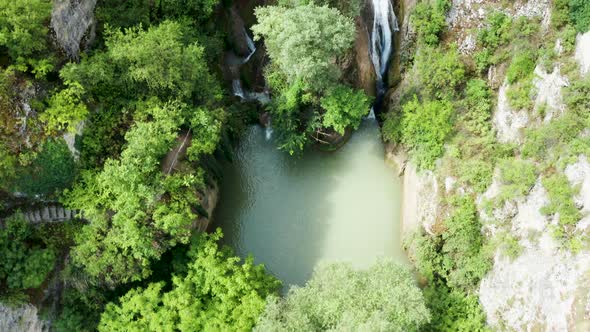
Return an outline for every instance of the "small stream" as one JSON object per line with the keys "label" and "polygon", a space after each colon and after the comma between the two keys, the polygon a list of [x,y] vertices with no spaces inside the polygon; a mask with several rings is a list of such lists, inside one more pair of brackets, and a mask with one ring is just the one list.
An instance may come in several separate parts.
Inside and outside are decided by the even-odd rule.
{"label": "small stream", "polygon": [[315,265],[321,261],[347,261],[360,268],[367,267],[380,257],[389,257],[401,262],[406,262],[400,243],[400,180],[385,163],[384,152],[376,120],[367,118],[344,147],[331,154],[310,149],[299,157],[293,157],[276,149],[276,144],[266,130],[258,126],[252,126],[244,134],[237,149],[234,163],[224,166],[224,179],[221,186],[221,198],[214,216],[214,227],[219,226],[224,230],[225,243],[233,247],[242,258],[253,253],[256,263],[262,263],[287,286],[291,284],[302,285],[309,277]]}

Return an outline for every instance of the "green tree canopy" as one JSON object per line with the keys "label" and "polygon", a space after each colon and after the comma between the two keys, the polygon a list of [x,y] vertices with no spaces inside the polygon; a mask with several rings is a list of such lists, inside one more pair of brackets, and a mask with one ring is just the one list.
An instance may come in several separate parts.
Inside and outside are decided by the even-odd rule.
{"label": "green tree canopy", "polygon": [[326,96],[323,96],[320,102],[322,107],[326,112],[323,115],[323,126],[332,128],[337,132],[343,135],[346,129],[350,127],[355,129],[359,126],[363,116],[367,114],[369,110],[371,99],[361,90],[354,90],[345,86],[339,86],[331,90]]}
{"label": "green tree canopy", "polygon": [[242,262],[240,258],[234,256],[229,248],[219,248],[216,242],[222,237],[219,229],[217,232],[210,235],[203,234],[194,238],[188,255],[192,261],[188,266],[188,273],[184,276],[174,276],[172,283],[172,289],[166,292],[164,283],[152,283],[146,288],[133,289],[119,300],[120,304],[109,303],[102,315],[98,331],[136,330],[141,331],[228,331],[250,331],[265,306],[265,299],[270,294],[276,294],[280,282],[266,272],[262,265],[255,265],[251,257]]}
{"label": "green tree canopy", "polygon": [[306,87],[315,91],[319,91],[333,84],[340,77],[340,72],[333,60],[351,47],[354,40],[355,28],[352,20],[343,16],[337,9],[310,4],[289,8],[277,6],[258,7],[255,12],[259,23],[252,27],[256,40],[263,38],[269,55],[274,64],[286,74],[287,81],[291,84],[298,80],[302,80]]}
{"label": "green tree canopy", "polygon": [[291,289],[285,298],[271,297],[264,313],[257,324],[257,331],[374,331],[418,331],[420,327],[429,321],[429,313],[425,306],[423,295],[416,285],[410,272],[400,265],[387,261],[382,261],[365,270],[356,270],[346,263],[323,265],[315,270],[312,277],[303,288],[295,287]]}
{"label": "green tree canopy", "polygon": [[36,52],[44,50],[47,46],[47,35],[48,31],[47,26],[51,11],[52,6],[51,1],[45,0],[0,0],[0,46],[6,47],[11,58],[14,60],[22,63]]}
{"label": "green tree canopy", "polygon": [[[108,284],[144,279],[151,273],[149,264],[151,260],[158,259],[165,250],[179,243],[187,243],[190,235],[190,226],[197,215],[193,209],[199,202],[195,191],[204,187],[203,171],[197,168],[194,172],[165,174],[161,170],[161,160],[171,148],[178,134],[179,128],[184,122],[183,113],[193,111],[185,105],[176,102],[163,105],[146,103],[146,110],[137,114],[141,118],[126,135],[127,144],[119,160],[108,159],[101,172],[87,172],[81,182],[68,195],[68,201],[71,206],[84,211],[85,217],[91,221],[79,235],[73,254],[74,260],[85,267],[88,273]],[[190,128],[196,131],[202,128],[219,128],[221,124],[209,113],[197,110],[195,114],[201,114],[200,127]],[[197,149],[199,153],[212,152],[210,146],[216,144],[219,132],[207,132],[207,141],[199,142],[206,145]]]}
{"label": "green tree canopy", "polygon": [[24,218],[22,214],[18,213],[4,220],[5,227],[0,229],[0,250],[2,253],[0,260],[0,283],[7,285],[9,289],[23,289],[39,287],[53,269],[55,264],[56,254],[52,248],[43,248],[31,241],[33,230]]}
{"label": "green tree canopy", "polygon": [[79,82],[95,98],[112,102],[117,97],[126,100],[146,99],[153,96],[157,96],[164,100],[180,99],[187,102],[206,103],[218,101],[221,97],[221,90],[219,84],[209,72],[204,56],[204,49],[196,42],[190,40],[190,31],[188,27],[174,21],[166,21],[161,24],[144,30],[140,27],[130,28],[122,30],[107,28],[106,39],[106,51],[85,59],[79,64],[70,63],[59,72],[64,81]]}

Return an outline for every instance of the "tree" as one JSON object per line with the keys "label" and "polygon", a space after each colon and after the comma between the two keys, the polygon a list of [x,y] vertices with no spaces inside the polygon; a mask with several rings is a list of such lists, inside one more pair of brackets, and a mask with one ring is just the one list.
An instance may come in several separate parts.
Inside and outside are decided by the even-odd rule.
{"label": "tree", "polygon": [[578,32],[584,33],[590,29],[590,3],[584,0],[569,0],[569,9],[570,7],[569,15],[570,19],[574,24]]}
{"label": "tree", "polygon": [[77,124],[86,119],[89,113],[87,107],[81,100],[81,98],[84,93],[84,89],[78,82],[67,82],[66,80],[65,85],[68,87],[51,96],[49,102],[49,107],[41,115],[41,119],[47,123],[47,131],[52,132],[67,130],[71,132],[75,132]]}
{"label": "tree", "polygon": [[256,40],[263,38],[269,55],[274,64],[287,76],[287,83],[291,84],[298,80],[302,81],[306,87],[314,91],[320,91],[333,84],[340,77],[340,72],[333,60],[351,47],[354,40],[355,27],[352,20],[343,16],[337,9],[310,4],[289,8],[275,6],[257,7],[255,13],[259,23],[252,27]]}
{"label": "tree", "polygon": [[429,314],[424,303],[424,299],[411,274],[406,268],[389,261],[380,261],[367,270],[356,270],[346,263],[322,265],[315,270],[311,278],[304,287],[292,287],[285,298],[271,297],[267,306],[256,327],[256,331],[311,331],[340,330],[353,331],[357,330],[404,331],[416,331],[429,321]]}
{"label": "tree", "polygon": [[371,100],[365,94],[362,90],[354,90],[345,86],[338,86],[332,90],[325,96],[320,101],[322,108],[326,111],[323,116],[323,126],[327,127],[331,127],[336,131],[343,135],[347,127],[357,129],[363,116],[367,114],[369,109]]}
{"label": "tree", "polygon": [[190,31],[188,27],[176,22],[166,21],[161,24],[144,30],[140,27],[121,30],[108,28],[106,32],[106,51],[85,59],[79,64],[70,63],[61,70],[60,75],[64,81],[80,82],[89,95],[113,106],[114,102],[121,102],[122,106],[126,106],[129,100],[140,100],[156,96],[164,100],[178,99],[188,102],[207,104],[218,101],[221,97],[221,89],[218,83],[209,72],[204,56],[204,50],[198,43],[190,41]]}
{"label": "tree", "polygon": [[229,248],[219,248],[216,242],[222,237],[219,229],[211,235],[202,234],[194,238],[188,256],[192,261],[188,266],[188,273],[184,276],[173,276],[172,290],[166,291],[164,282],[150,284],[146,289],[138,288],[130,291],[119,299],[120,305],[109,303],[101,317],[99,331],[133,330],[142,331],[170,331],[174,330],[187,331],[216,331],[227,330],[250,331],[265,306],[265,298],[270,294],[276,294],[280,282],[266,272],[262,265],[254,265],[251,256],[242,263],[240,258],[234,256]]}
{"label": "tree", "polygon": [[126,134],[126,146],[118,160],[108,159],[100,172],[90,171],[85,173],[82,180],[67,196],[68,205],[83,210],[87,219],[91,221],[82,231],[76,239],[77,244],[72,253],[74,261],[85,268],[88,274],[111,286],[123,282],[143,279],[151,274],[150,262],[158,259],[168,249],[180,243],[188,243],[191,232],[191,225],[198,215],[195,208],[199,203],[196,191],[204,189],[204,172],[199,168],[190,168],[185,172],[166,174],[161,171],[161,161],[166,153],[170,151],[187,114],[194,113],[201,120],[191,128],[196,138],[207,137],[192,153],[194,161],[198,161],[199,155],[212,152],[219,137],[219,131],[210,128],[220,128],[219,121],[202,110],[196,111],[181,103],[173,102],[162,105],[155,100],[143,104],[145,111],[138,111],[136,116],[139,121]]}
{"label": "tree", "polygon": [[[164,106],[154,105],[146,112],[153,117],[153,121],[138,122],[126,135],[127,145],[119,160],[107,159],[102,171],[97,173],[91,172],[85,173],[82,180],[67,196],[68,204],[74,208],[84,210],[85,216],[92,222],[82,229],[77,239],[77,245],[72,254],[74,261],[85,267],[90,276],[101,277],[103,281],[110,284],[122,281],[139,280],[149,275],[149,263],[151,259],[158,258],[168,245],[188,241],[189,231],[188,225],[195,216],[191,213],[177,217],[177,222],[183,224],[184,230],[181,235],[159,242],[157,234],[162,231],[155,227],[150,217],[157,204],[157,197],[165,194],[161,182],[160,160],[170,149],[177,135],[178,128],[182,122],[180,104],[169,104]],[[108,216],[109,210],[112,216]]]}
{"label": "tree", "polygon": [[42,0],[0,0],[0,46],[6,47],[11,58],[21,64],[24,64],[26,58],[30,57],[36,52],[43,51],[46,47],[46,40],[48,31],[46,24],[50,16],[52,6],[50,1]]}
{"label": "tree", "polygon": [[5,220],[5,228],[0,228],[0,249],[3,254],[0,259],[0,282],[7,285],[11,289],[26,289],[39,287],[54,267],[56,255],[52,248],[43,248],[38,245],[31,245],[32,228],[24,219],[22,214],[18,213]]}
{"label": "tree", "polygon": [[16,169],[16,176],[11,189],[15,191],[23,192],[29,195],[42,195],[49,196],[58,194],[72,185],[76,174],[76,165],[71,153],[63,139],[48,139],[41,146],[39,152],[30,153],[31,160]]}

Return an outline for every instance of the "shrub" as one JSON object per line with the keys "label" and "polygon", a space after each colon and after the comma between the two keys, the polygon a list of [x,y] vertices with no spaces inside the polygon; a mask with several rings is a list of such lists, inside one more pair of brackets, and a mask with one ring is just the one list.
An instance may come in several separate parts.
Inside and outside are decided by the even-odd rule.
{"label": "shrub", "polygon": [[569,25],[567,25],[559,34],[559,38],[561,38],[564,51],[567,53],[573,52],[575,49],[575,47],[577,32],[573,26]]}
{"label": "shrub", "polygon": [[508,43],[510,41],[512,24],[511,18],[503,12],[497,11],[489,15],[487,19],[487,28],[479,30],[477,40],[485,47],[491,49],[493,53],[498,47]]}
{"label": "shrub", "polygon": [[37,153],[29,165],[21,167],[17,170],[17,176],[12,190],[23,192],[30,195],[51,195],[56,194],[67,188],[72,184],[76,174],[76,167],[75,162],[65,142],[60,139],[49,139],[41,146],[41,151]]}
{"label": "shrub", "polygon": [[500,180],[503,185],[500,195],[501,202],[508,200],[524,196],[529,192],[535,183],[538,175],[535,165],[533,162],[527,160],[513,159],[505,159],[499,162]]}
{"label": "shrub", "polygon": [[568,24],[569,22],[569,0],[553,0],[553,6],[551,14],[551,23],[554,28],[558,29]]}
{"label": "shrub", "polygon": [[24,220],[23,215],[18,213],[6,219],[6,228],[0,228],[0,249],[3,253],[0,259],[0,282],[5,281],[9,289],[26,289],[39,287],[54,267],[56,254],[52,248],[43,248],[36,244],[32,239],[33,228]]}
{"label": "shrub", "polygon": [[425,44],[433,46],[438,44],[440,36],[446,27],[446,23],[445,16],[451,4],[449,0],[436,0],[434,5],[427,1],[422,1],[416,5],[411,17],[412,23],[418,35],[419,41],[423,41]]}
{"label": "shrub", "polygon": [[532,50],[526,50],[515,54],[508,68],[506,73],[506,77],[509,83],[514,83],[520,80],[530,76],[533,72],[535,65],[537,55]]}
{"label": "shrub", "polygon": [[439,48],[424,48],[416,55],[416,66],[419,80],[424,89],[424,95],[430,97],[434,96],[441,98],[454,94],[457,87],[464,82],[465,76],[465,69],[456,46],[453,45],[450,49],[446,51]]}
{"label": "shrub", "polygon": [[482,249],[483,243],[483,237],[481,234],[481,225],[478,218],[478,213],[474,202],[472,198],[465,196],[455,196],[450,198],[452,209],[450,216],[445,220],[444,224],[446,228],[442,235],[443,242],[441,250],[443,257],[443,270],[446,276],[447,283],[451,288],[470,289],[477,285],[479,281],[491,267],[491,261]]}
{"label": "shrub", "polygon": [[492,93],[485,80],[478,79],[473,79],[468,81],[465,91],[465,97],[463,102],[466,109],[464,114],[460,117],[464,128],[472,134],[483,136],[491,132],[491,125],[490,121],[492,113]]}
{"label": "shrub", "polygon": [[572,22],[576,28],[578,32],[584,33],[590,29],[590,3],[586,0],[569,0],[569,17]]}
{"label": "shrub", "polygon": [[293,287],[283,299],[270,297],[266,308],[254,331],[400,331],[416,331],[429,321],[429,314],[424,303],[424,299],[409,270],[393,262],[383,261],[377,263],[366,270],[356,270],[348,264],[325,264],[318,267],[304,287]]}
{"label": "shrub", "polygon": [[510,106],[516,110],[523,110],[521,109],[529,110],[533,108],[534,104],[534,96],[536,93],[536,89],[533,83],[532,77],[528,78],[520,81],[509,86],[506,92],[506,95]]}
{"label": "shrub", "polygon": [[486,327],[486,315],[477,297],[477,296],[451,289],[442,283],[438,282],[429,286],[424,289],[424,294],[429,309],[432,314],[432,319],[425,329],[427,331],[441,331],[450,332],[455,331],[484,332],[489,330]]}
{"label": "shrub", "polygon": [[35,53],[45,50],[47,46],[47,37],[48,31],[46,23],[50,16],[52,6],[49,1],[41,0],[0,0],[0,46],[6,47],[11,58],[19,65],[24,65],[26,59],[31,57]]}
{"label": "shrub", "polygon": [[50,132],[57,132],[65,130],[73,133],[76,129],[76,125],[87,118],[88,114],[88,110],[86,106],[81,100],[81,98],[84,93],[84,89],[78,82],[65,82],[66,88],[52,95],[49,101],[49,107],[41,115],[41,120],[47,122],[47,130]]}
{"label": "shrub", "polygon": [[549,198],[549,203],[541,209],[542,214],[551,215],[559,214],[559,219],[558,226],[555,230],[554,235],[558,238],[562,239],[571,237],[575,229],[575,226],[582,216],[573,199],[573,196],[577,194],[579,190],[578,188],[572,188],[566,176],[560,173],[556,173],[543,179],[542,182],[544,187],[547,191]]}
{"label": "shrub", "polygon": [[460,181],[469,185],[475,192],[480,193],[484,192],[492,182],[493,174],[493,163],[488,160],[466,159],[460,165],[458,171]]}
{"label": "shrub", "polygon": [[[402,106],[402,117],[399,125],[401,136],[401,142],[410,148],[412,157],[420,168],[432,168],[436,159],[442,155],[445,140],[452,130],[453,126],[451,121],[454,110],[452,104],[448,101],[427,101],[423,103],[419,102],[415,95],[413,99]],[[385,132],[385,137],[390,140],[396,137],[395,131],[391,133]]]}

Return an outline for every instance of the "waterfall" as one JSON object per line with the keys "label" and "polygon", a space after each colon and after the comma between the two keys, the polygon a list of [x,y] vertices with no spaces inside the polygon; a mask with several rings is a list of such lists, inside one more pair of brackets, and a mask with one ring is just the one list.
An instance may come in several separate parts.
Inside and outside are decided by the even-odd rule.
{"label": "waterfall", "polygon": [[272,138],[272,134],[273,130],[272,131],[271,123],[272,119],[269,119],[268,122],[267,126],[266,124],[266,129],[264,131],[264,136],[268,142]]}
{"label": "waterfall", "polygon": [[243,99],[246,99],[243,88],[242,89],[241,80],[239,79],[236,79],[232,80],[232,86],[233,94]]}
{"label": "waterfall", "polygon": [[243,59],[242,64],[244,64],[248,62],[252,56],[256,51],[256,47],[253,40],[252,39],[248,34],[244,26],[243,31],[244,35],[246,40],[249,53],[246,58]]}
{"label": "waterfall", "polygon": [[386,89],[384,78],[387,72],[390,57],[392,50],[392,38],[393,32],[399,30],[397,20],[390,0],[372,0],[372,4],[374,13],[373,20],[373,25],[371,35],[370,55],[376,74],[376,79],[377,97],[373,108],[372,107],[368,118],[375,118],[375,106],[379,110],[382,99]]}

